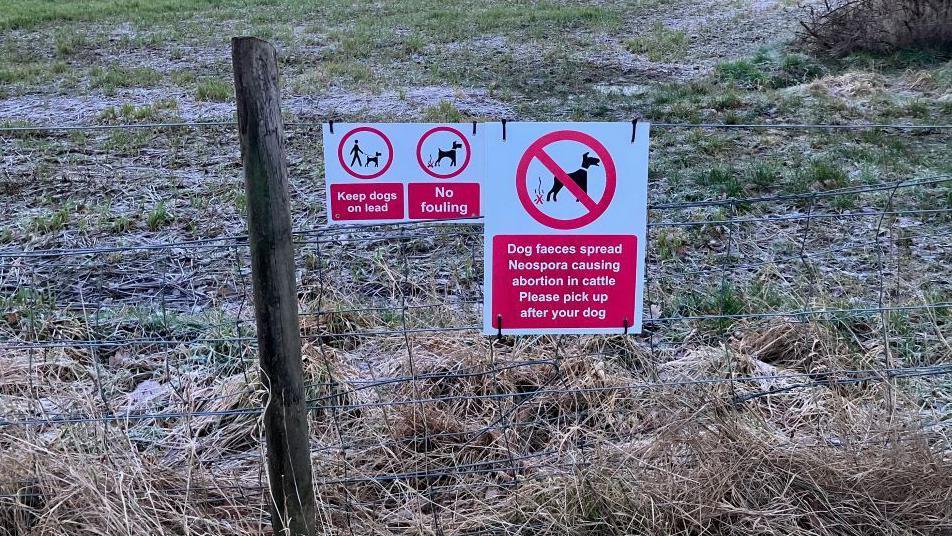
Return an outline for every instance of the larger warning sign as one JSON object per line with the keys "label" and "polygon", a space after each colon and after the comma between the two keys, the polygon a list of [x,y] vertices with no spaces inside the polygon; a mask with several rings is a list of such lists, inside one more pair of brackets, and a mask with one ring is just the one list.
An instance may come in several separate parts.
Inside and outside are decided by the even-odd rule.
{"label": "larger warning sign", "polygon": [[647,219],[647,175],[649,124],[642,122],[635,125],[628,123],[513,123],[487,127],[486,137],[496,140],[484,188],[488,204],[485,217],[484,334],[516,334],[567,333],[582,334],[637,333],[641,331],[642,297]]}
{"label": "larger warning sign", "polygon": [[388,123],[376,124],[328,124],[323,129],[328,223],[376,223],[429,220],[452,221],[469,220],[481,216],[481,196],[480,183],[485,175],[485,163],[482,131],[486,125],[473,123],[433,124]]}

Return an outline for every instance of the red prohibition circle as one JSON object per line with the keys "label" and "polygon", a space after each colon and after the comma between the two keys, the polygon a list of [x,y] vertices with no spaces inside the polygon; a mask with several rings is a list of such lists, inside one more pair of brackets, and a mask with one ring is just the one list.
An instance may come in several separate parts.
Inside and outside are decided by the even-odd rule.
{"label": "red prohibition circle", "polygon": [[[417,158],[420,168],[428,174],[433,177],[441,179],[447,179],[455,177],[462,173],[469,164],[471,157],[471,150],[469,140],[458,130],[448,126],[439,126],[431,129],[422,135],[417,145]],[[462,140],[466,152],[466,156],[461,166],[454,171],[448,174],[443,174],[437,173],[428,168],[424,162],[422,156],[423,145],[428,137],[437,132],[449,132],[454,134]]]}
{"label": "red prohibition circle", "polygon": [[[593,222],[603,214],[610,204],[616,189],[617,178],[615,165],[608,150],[595,138],[583,132],[567,130],[549,132],[539,138],[527,148],[518,165],[515,177],[518,195],[521,202],[528,214],[541,223],[554,229],[565,230],[577,229]],[[596,204],[584,215],[571,219],[561,219],[553,217],[543,212],[533,204],[527,186],[527,174],[530,163],[542,153],[545,147],[559,141],[574,141],[585,145],[590,148],[598,155],[605,170],[606,181],[604,193]]]}
{"label": "red prohibition circle", "polygon": [[[337,152],[340,165],[347,173],[359,179],[367,180],[376,178],[387,172],[393,162],[394,154],[392,143],[383,132],[375,128],[367,126],[364,126],[355,128],[347,133],[341,140]],[[344,147],[347,141],[354,135],[361,132],[369,132],[378,136],[383,139],[387,147],[388,153],[388,158],[386,164],[379,170],[371,174],[362,174],[355,171],[345,164],[344,153]]]}

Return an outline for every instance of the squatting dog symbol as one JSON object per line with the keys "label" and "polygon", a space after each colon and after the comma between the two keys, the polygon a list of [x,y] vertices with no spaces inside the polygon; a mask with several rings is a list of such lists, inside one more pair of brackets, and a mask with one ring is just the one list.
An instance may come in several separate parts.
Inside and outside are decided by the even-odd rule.
{"label": "squatting dog symbol", "polygon": [[[587,186],[588,180],[587,171],[590,166],[600,166],[600,159],[596,157],[590,157],[589,152],[585,152],[582,156],[582,162],[580,168],[568,174],[572,181],[580,187],[582,191],[587,193]],[[546,196],[546,201],[557,201],[557,196],[564,186],[564,184],[553,176],[553,184]],[[580,200],[576,199],[577,203]]]}
{"label": "squatting dog symbol", "polygon": [[433,165],[438,166],[444,158],[448,158],[450,161],[450,165],[454,167],[457,165],[457,150],[462,148],[463,146],[459,141],[453,141],[451,149],[448,150],[438,149],[438,157]]}

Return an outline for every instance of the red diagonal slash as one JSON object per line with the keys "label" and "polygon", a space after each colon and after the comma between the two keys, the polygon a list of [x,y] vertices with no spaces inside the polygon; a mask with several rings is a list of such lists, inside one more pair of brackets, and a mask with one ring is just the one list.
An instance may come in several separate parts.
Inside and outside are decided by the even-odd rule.
{"label": "red diagonal slash", "polygon": [[591,212],[597,208],[598,204],[569,177],[567,173],[542,149],[536,149],[531,151],[531,155],[539,160],[554,176],[568,190]]}

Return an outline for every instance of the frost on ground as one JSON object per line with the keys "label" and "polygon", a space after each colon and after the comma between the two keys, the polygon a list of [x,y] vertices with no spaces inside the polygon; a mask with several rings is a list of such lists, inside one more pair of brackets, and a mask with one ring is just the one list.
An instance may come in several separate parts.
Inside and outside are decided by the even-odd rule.
{"label": "frost on ground", "polygon": [[[675,1],[623,3],[527,3],[556,23],[541,31],[499,2],[479,23],[504,29],[470,33],[453,42],[414,40],[409,24],[387,29],[341,21],[351,7],[331,1],[333,28],[307,23],[264,25],[281,47],[287,147],[312,454],[322,519],[334,534],[818,534],[947,534],[952,526],[951,385],[937,370],[951,362],[950,296],[952,171],[950,131],[653,128],[651,151],[646,309],[653,321],[641,336],[484,338],[471,329],[481,319],[482,228],[470,224],[326,228],[320,120],[453,120],[515,118],[530,120],[628,120],[639,115],[669,123],[949,122],[949,60],[883,66],[879,63],[828,64],[789,49],[791,2]],[[0,534],[263,534],[270,530],[259,415],[266,396],[256,368],[245,194],[234,126],[141,127],[135,129],[0,133]],[[59,57],[49,28],[13,31],[7,43],[67,67],[51,81],[44,74],[0,87],[0,123],[99,124],[232,120],[235,108],[226,95],[199,101],[200,83],[230,83],[227,36],[248,31],[237,18],[206,16],[182,32],[155,26],[75,23],[94,44]],[[627,46],[627,40],[652,33],[658,24],[684,34],[685,46],[657,62]],[[154,84],[113,76],[114,88],[94,87],[89,70],[107,57],[121,70],[148,66],[159,73]],[[595,22],[565,20],[580,14]]]}
{"label": "frost on ground", "polygon": [[[77,96],[27,95],[0,100],[0,121],[5,122],[41,125],[74,124],[94,124],[105,112],[129,105],[141,108],[154,106],[158,103],[167,110],[172,119],[187,121],[229,120],[235,116],[235,105],[230,102],[199,102],[190,93],[166,89],[136,89],[120,91],[111,96],[99,95]],[[471,117],[510,118],[515,115],[512,106],[490,97],[485,90],[468,90],[446,87],[422,87],[399,91],[386,91],[375,94],[338,89],[330,89],[319,95],[307,96],[291,96],[283,98],[283,109],[293,117],[303,119],[347,118],[386,113],[397,119],[409,119],[423,117],[427,109],[439,106],[443,102],[451,103],[462,113]],[[174,100],[175,105],[169,108],[168,100]]]}

